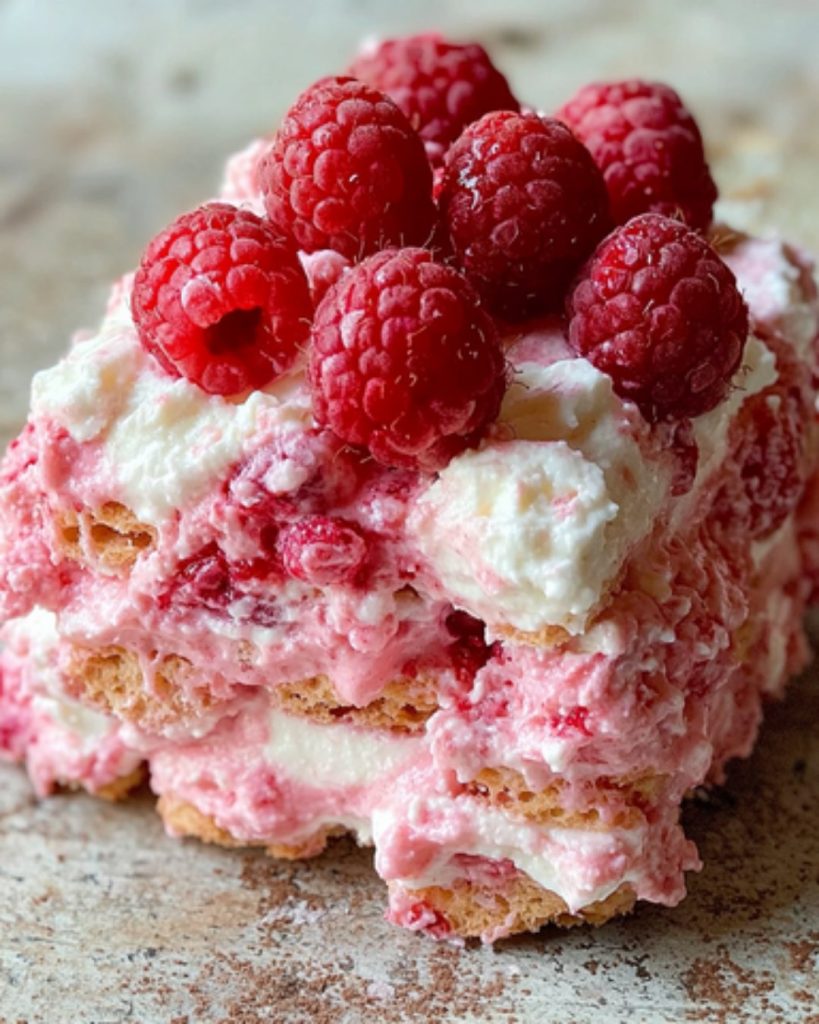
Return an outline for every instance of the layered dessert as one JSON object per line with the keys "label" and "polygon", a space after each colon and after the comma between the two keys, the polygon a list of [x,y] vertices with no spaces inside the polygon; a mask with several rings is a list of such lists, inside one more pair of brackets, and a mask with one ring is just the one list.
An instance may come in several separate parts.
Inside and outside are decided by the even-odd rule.
{"label": "layered dessert", "polygon": [[441,938],[498,938],[551,923],[602,922],[644,900],[675,906],[699,857],[680,825],[680,804],[697,786],[720,783],[727,761],[750,753],[764,708],[809,657],[802,621],[819,570],[816,387],[819,306],[809,258],[780,240],[752,238],[711,222],[716,193],[695,122],[670,87],[637,81],[589,85],[552,117],[523,109],[483,50],[427,35],[369,45],[344,76],[322,79],[298,98],[277,132],[231,159],[218,198],[180,217],[150,243],[137,271],[115,283],[100,329],[77,336],[63,360],[33,380],[30,418],[0,469],[0,615],[5,621],[0,681],[0,751],[25,763],[39,795],[68,787],[119,800],[147,779],[168,832],[292,859],[314,856],[341,834],[373,847],[392,922]]}

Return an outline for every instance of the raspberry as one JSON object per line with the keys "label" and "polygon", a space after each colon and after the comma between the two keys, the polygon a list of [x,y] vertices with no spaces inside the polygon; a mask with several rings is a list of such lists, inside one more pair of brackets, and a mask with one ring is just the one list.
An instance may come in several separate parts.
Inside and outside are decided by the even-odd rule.
{"label": "raspberry", "polygon": [[215,543],[211,543],[179,564],[169,586],[159,597],[159,605],[164,611],[173,604],[181,607],[194,608],[204,607],[211,611],[223,613],[227,606],[236,596],[231,578],[229,565],[224,555]]}
{"label": "raspberry", "polygon": [[515,320],[559,305],[570,279],[608,228],[607,196],[601,175],[586,149],[562,123],[530,113],[491,112],[466,129],[447,154],[439,203],[457,262],[492,310]]}
{"label": "raspberry", "polygon": [[251,212],[222,203],[210,203],[181,216],[149,243],[135,276],[131,301],[132,313],[142,345],[174,377],[184,376],[209,393],[229,395],[264,386],[288,368],[308,338],[311,309],[307,281],[294,249],[270,225]]}
{"label": "raspberry", "polygon": [[468,283],[455,269],[438,264],[427,250],[411,249],[381,251],[348,272],[326,295],[316,311],[309,373],[316,419],[350,444],[366,446],[377,461],[390,466],[435,470],[478,439],[498,413],[505,385],[505,364],[496,329]]}
{"label": "raspberry", "polygon": [[270,147],[259,163],[257,174],[269,219],[305,252],[334,249],[351,259],[358,259],[389,245],[423,243],[429,238],[435,218],[430,167],[421,141],[395,103],[378,91],[352,78],[325,78],[305,90],[289,110]]}
{"label": "raspberry", "polygon": [[568,125],[588,148],[603,174],[609,194],[612,215],[616,223],[624,223],[635,215],[650,211],[681,218],[693,228],[704,230],[710,223],[717,190],[709,171],[698,126],[677,93],[666,85],[635,80],[587,85],[557,112],[557,117]]}
{"label": "raspberry", "polygon": [[741,358],[748,327],[748,314],[731,271],[702,237],[682,223],[656,214],[645,214],[618,228],[601,243],[582,273],[568,301],[570,346],[611,377],[618,395],[635,402],[649,421],[697,416],[716,406],[725,396]]}
{"label": "raspberry", "polygon": [[485,633],[485,624],[462,610],[452,610],[445,621],[446,630],[456,639],[447,646],[453,670],[458,680],[462,685],[469,686],[478,670],[483,667],[492,655],[494,647],[486,642]]}
{"label": "raspberry", "polygon": [[488,112],[498,110],[519,110],[519,103],[511,92],[504,76],[495,68],[484,48],[476,44],[458,44],[447,41],[438,34],[430,33],[383,41],[361,53],[350,67],[350,74],[387,94],[401,109],[424,142],[428,156],[434,167],[440,164],[448,147],[466,126]]}
{"label": "raspberry", "polygon": [[292,577],[317,586],[352,583],[366,559],[367,549],[365,541],[355,526],[335,517],[314,515],[305,517],[284,529],[280,534],[279,549],[285,569]]}
{"label": "raspberry", "polygon": [[811,402],[799,381],[799,366],[784,344],[777,350],[777,381],[763,391],[751,396],[743,402],[732,431],[738,440],[733,459],[738,468],[738,479],[725,484],[715,498],[713,518],[727,530],[740,524],[744,534],[759,539],[769,536],[782,524],[799,503],[806,484],[805,450],[806,446],[805,425],[812,415]]}

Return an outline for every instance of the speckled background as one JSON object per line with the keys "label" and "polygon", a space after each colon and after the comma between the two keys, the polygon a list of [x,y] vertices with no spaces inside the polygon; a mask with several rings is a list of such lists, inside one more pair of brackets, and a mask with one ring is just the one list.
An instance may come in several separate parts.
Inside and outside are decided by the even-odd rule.
{"label": "speckled background", "polygon": [[[36,804],[20,771],[0,767],[0,1024],[118,1024],[122,1022],[408,1022],[473,1021],[560,1024],[686,1022],[819,1024],[819,689],[810,672],[770,714],[755,757],[733,768],[726,789],[687,809],[688,826],[706,861],[703,872],[690,878],[689,900],[672,912],[648,907],[599,931],[547,932],[487,949],[437,946],[382,923],[383,892],[370,869],[370,853],[342,844],[317,861],[296,866],[165,839],[147,795],[128,806],[110,807],[76,795]],[[680,89],[698,114],[731,220],[763,231],[775,228],[819,252],[819,99],[819,6],[816,2],[556,0],[391,3],[386,0],[306,0],[300,4],[257,0],[0,0],[0,440],[8,440],[24,418],[31,372],[54,361],[73,328],[99,319],[108,280],[133,264],[155,229],[214,190],[224,154],[272,128],[298,90],[323,73],[342,67],[362,35],[434,26],[485,42],[524,100],[549,110],[587,79],[635,74],[666,78]]]}

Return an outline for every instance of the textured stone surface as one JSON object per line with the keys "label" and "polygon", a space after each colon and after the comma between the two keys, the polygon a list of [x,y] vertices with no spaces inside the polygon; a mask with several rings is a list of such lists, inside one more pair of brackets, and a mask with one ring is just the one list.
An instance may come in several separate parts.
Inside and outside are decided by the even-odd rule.
{"label": "textured stone surface", "polygon": [[[370,854],[342,844],[310,865],[279,865],[252,854],[219,851],[166,839],[147,798],[113,808],[76,795],[36,804],[20,771],[0,768],[0,1022],[309,1022],[536,1021],[544,1024],[708,1021],[730,1024],[819,1021],[819,698],[813,674],[772,710],[756,755],[732,770],[726,790],[688,808],[689,828],[701,847],[706,869],[691,879],[689,900],[673,912],[648,907],[599,931],[550,932],[487,949],[442,948],[382,923],[383,892],[370,867]],[[31,372],[54,361],[74,327],[98,320],[109,279],[132,265],[148,237],[174,215],[212,192],[224,154],[272,127],[297,91],[321,74],[342,66],[362,34],[434,26],[484,41],[523,99],[550,110],[586,79],[637,74],[666,78],[682,91],[700,118],[730,215],[755,228],[773,227],[819,251],[819,201],[816,197],[819,7],[810,0],[784,0],[765,7],[740,0],[672,4],[639,0],[473,0],[468,5],[436,0],[394,5],[387,0],[320,0],[299,4],[261,0],[146,0],[126,5],[100,0],[0,0],[0,440],[10,437],[25,416]]]}

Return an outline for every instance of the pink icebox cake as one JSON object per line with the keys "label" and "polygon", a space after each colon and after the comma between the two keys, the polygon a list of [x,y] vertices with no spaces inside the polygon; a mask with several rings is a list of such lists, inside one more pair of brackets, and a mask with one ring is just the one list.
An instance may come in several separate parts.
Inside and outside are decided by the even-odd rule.
{"label": "pink icebox cake", "polygon": [[[816,381],[819,305],[809,257],[775,238],[752,238],[711,221],[714,191],[695,124],[672,90],[640,81],[588,87],[555,118],[523,111],[483,50],[428,35],[372,45],[352,66],[353,78],[324,79],[300,97],[275,135],[230,158],[218,200],[184,216],[149,246],[138,272],[116,281],[100,329],[78,335],[61,362],[33,378],[30,418],[0,467],[0,753],[24,764],[40,797],[66,787],[120,800],[148,780],[168,833],[231,846],[260,846],[279,858],[309,858],[344,833],[374,849],[374,868],[387,884],[389,921],[439,938],[492,940],[547,924],[600,923],[644,900],[674,907],[701,861],[679,823],[682,800],[699,786],[720,784],[728,760],[749,755],[766,705],[809,660],[803,620],[819,570]],[[447,354],[490,368],[461,387]],[[667,281],[663,324],[654,314]]]}

